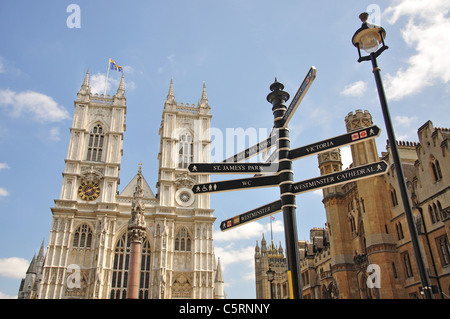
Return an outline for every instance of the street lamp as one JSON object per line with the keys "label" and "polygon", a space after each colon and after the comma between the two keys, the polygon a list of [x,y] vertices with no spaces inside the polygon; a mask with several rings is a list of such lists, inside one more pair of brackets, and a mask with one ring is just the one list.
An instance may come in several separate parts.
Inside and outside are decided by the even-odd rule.
{"label": "street lamp", "polygon": [[269,270],[266,272],[267,276],[267,280],[269,281],[270,285],[270,296],[272,300],[273,298],[273,292],[272,283],[274,280],[275,275],[275,271],[273,270],[269,267]]}
{"label": "street lamp", "polygon": [[[357,48],[359,57],[358,62],[367,61],[372,61],[373,71],[375,78],[378,93],[387,133],[401,195],[411,239],[413,249],[418,268],[425,299],[433,299],[429,278],[426,271],[424,262],[419,245],[417,231],[414,224],[411,206],[408,195],[403,170],[400,159],[394,132],[390,117],[389,111],[378,65],[376,58],[384,51],[389,48],[385,44],[384,40],[386,33],[382,27],[367,23],[368,13],[364,12],[359,17],[363,23],[361,27],[354,34],[352,40],[353,45]],[[361,48],[370,55],[361,57]],[[381,43],[381,48],[378,47]]]}

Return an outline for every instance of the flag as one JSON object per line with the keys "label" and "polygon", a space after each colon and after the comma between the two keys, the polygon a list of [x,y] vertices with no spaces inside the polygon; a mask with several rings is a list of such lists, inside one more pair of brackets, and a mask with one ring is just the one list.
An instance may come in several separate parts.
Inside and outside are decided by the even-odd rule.
{"label": "flag", "polygon": [[275,220],[275,217],[273,216],[271,216],[271,220]]}
{"label": "flag", "polygon": [[118,72],[123,72],[123,67],[120,66],[115,63],[110,57],[109,59],[110,69],[113,70],[120,71]]}

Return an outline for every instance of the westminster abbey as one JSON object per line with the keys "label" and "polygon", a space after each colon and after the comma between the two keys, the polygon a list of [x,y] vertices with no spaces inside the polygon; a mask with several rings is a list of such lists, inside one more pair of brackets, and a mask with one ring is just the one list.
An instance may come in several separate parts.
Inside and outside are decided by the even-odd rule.
{"label": "westminster abbey", "polygon": [[127,299],[127,286],[130,257],[130,244],[127,230],[138,186],[142,199],[145,220],[144,239],[141,246],[139,289],[139,299],[163,299],[174,298],[211,299],[224,297],[224,285],[221,267],[214,254],[213,234],[213,211],[210,207],[209,195],[194,196],[191,188],[196,183],[209,182],[209,174],[201,174],[191,178],[185,169],[190,162],[210,159],[199,157],[209,153],[210,138],[206,133],[210,126],[211,115],[205,87],[197,105],[177,103],[175,99],[172,80],[162,111],[162,119],[159,131],[160,139],[159,162],[159,170],[156,193],[149,187],[140,166],[136,175],[119,194],[118,189],[126,114],[127,110],[123,75],[116,93],[112,97],[90,93],[89,70],[75,100],[73,121],[62,183],[61,194],[51,209],[53,217],[48,244],[45,255],[43,243],[38,256],[33,259],[19,289],[18,299],[40,299]]}

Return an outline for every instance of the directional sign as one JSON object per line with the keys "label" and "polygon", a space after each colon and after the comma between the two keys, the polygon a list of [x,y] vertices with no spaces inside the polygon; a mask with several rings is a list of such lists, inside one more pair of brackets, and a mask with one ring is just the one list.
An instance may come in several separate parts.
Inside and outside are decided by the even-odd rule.
{"label": "directional sign", "polygon": [[246,149],[246,150],[240,152],[222,161],[223,162],[228,162],[226,163],[235,162],[239,162],[258,154],[264,150],[269,149],[275,144],[275,133],[274,135],[272,131],[270,137],[263,141]]}
{"label": "directional sign", "polygon": [[200,184],[195,184],[191,190],[196,194],[202,194],[214,192],[221,192],[239,189],[252,188],[267,187],[271,186],[278,185],[279,181],[279,175],[267,175],[269,176],[256,177],[252,177],[244,179],[239,179],[224,181],[215,182]]}
{"label": "directional sign", "polygon": [[203,174],[207,173],[220,174],[234,174],[269,173],[273,173],[277,172],[278,166],[271,163],[193,163],[188,166],[189,173],[194,174]]}
{"label": "directional sign", "polygon": [[381,161],[373,163],[364,165],[350,169],[326,175],[292,184],[292,193],[296,194],[311,191],[317,189],[324,188],[341,184],[348,182],[383,174],[387,171],[388,165],[385,161]]}
{"label": "directional sign", "polygon": [[283,118],[283,128],[285,128],[298,107],[315,78],[316,76],[316,69],[313,65],[309,71],[292,100]]}
{"label": "directional sign", "polygon": [[374,125],[374,126],[369,127],[356,131],[325,140],[310,144],[309,145],[290,150],[289,154],[289,158],[292,160],[320,153],[336,148],[366,140],[372,139],[379,136],[381,131],[378,126]]}
{"label": "directional sign", "polygon": [[222,222],[220,226],[221,230],[225,231],[235,227],[244,225],[245,224],[267,216],[281,211],[282,207],[281,206],[281,200],[278,200],[268,204],[249,211],[237,216],[233,217]]}

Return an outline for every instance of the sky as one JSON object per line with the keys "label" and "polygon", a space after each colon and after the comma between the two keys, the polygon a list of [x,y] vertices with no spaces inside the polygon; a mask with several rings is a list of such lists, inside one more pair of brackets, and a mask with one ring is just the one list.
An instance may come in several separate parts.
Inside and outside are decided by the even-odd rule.
{"label": "sky", "polygon": [[[47,246],[52,217],[50,208],[59,197],[76,95],[89,68],[92,93],[103,93],[109,56],[124,68],[127,110],[119,191],[134,177],[141,161],[143,174],[154,193],[158,174],[159,129],[164,104],[172,78],[176,102],[198,104],[205,83],[212,116],[211,126],[221,132],[225,140],[227,131],[255,132],[257,141],[267,138],[273,123],[272,106],[265,100],[275,76],[292,98],[312,65],[316,67],[318,75],[289,123],[292,149],[346,133],[344,116],[359,109],[369,111],[382,132],[376,140],[379,154],[386,150],[386,133],[370,62],[357,63],[357,51],[350,40],[360,26],[359,13],[370,12],[369,22],[385,27],[388,49],[378,59],[397,140],[418,141],[417,129],[430,119],[435,127],[449,127],[450,64],[447,57],[450,50],[450,2],[446,0],[348,1],[248,0],[132,1],[23,1],[1,0],[0,5],[0,28],[2,32],[0,48],[0,243],[0,298],[16,298],[20,283],[33,256],[38,253],[42,240]],[[279,189],[274,187],[212,194],[211,206],[217,219],[214,225],[215,254],[222,262],[227,298],[255,298],[254,247],[263,235],[285,249],[282,213],[275,214],[271,232],[268,217],[222,233],[219,227],[221,221],[279,199]],[[311,227],[323,227],[326,221],[321,190],[296,196],[298,239],[307,241]],[[320,175],[316,155],[298,160],[293,163],[295,182]],[[107,94],[115,95],[121,73],[110,71]],[[348,147],[342,149],[343,167],[350,165],[351,156]],[[230,153],[234,150],[221,149],[212,157],[219,161]],[[212,180],[230,179],[226,176],[212,176]]]}

